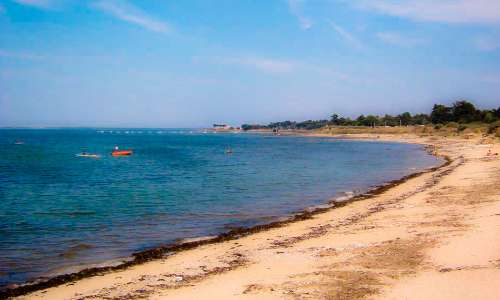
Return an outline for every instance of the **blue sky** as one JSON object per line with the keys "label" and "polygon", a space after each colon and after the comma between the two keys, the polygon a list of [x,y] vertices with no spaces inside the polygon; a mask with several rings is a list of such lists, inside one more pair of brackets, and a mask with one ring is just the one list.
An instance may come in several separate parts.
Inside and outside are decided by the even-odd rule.
{"label": "blue sky", "polygon": [[88,126],[197,127],[210,126],[213,122],[242,123],[261,123],[289,119],[297,120],[327,118],[333,112],[349,116],[371,113],[428,112],[434,102],[448,103],[459,98],[468,98],[481,108],[499,107],[500,103],[500,1],[495,0],[244,0],[122,1],[118,0],[0,0],[0,126]]}

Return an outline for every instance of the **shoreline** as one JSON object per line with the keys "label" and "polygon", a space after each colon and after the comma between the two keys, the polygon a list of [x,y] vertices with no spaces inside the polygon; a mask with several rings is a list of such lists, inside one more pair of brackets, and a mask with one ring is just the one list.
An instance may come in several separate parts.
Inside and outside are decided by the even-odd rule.
{"label": "shoreline", "polygon": [[[53,287],[57,290],[58,286],[78,280],[87,278],[91,278],[95,275],[111,275],[119,271],[126,271],[135,266],[146,264],[147,262],[157,263],[161,260],[169,261],[169,258],[165,258],[165,254],[178,255],[182,253],[187,254],[188,250],[199,249],[205,246],[216,246],[229,241],[237,241],[245,237],[249,237],[275,229],[286,228],[305,221],[314,219],[316,216],[328,213],[335,212],[337,208],[347,207],[354,203],[364,200],[374,199],[386,192],[401,186],[411,180],[416,178],[423,177],[425,174],[433,176],[447,168],[453,163],[460,159],[460,157],[451,158],[445,153],[435,153],[445,158],[446,162],[439,166],[411,174],[402,178],[377,187],[365,193],[358,195],[347,201],[338,203],[334,203],[331,207],[325,208],[321,208],[311,211],[307,209],[284,220],[256,226],[249,228],[236,229],[218,236],[212,239],[191,242],[160,247],[140,252],[134,254],[134,260],[115,267],[109,267],[88,269],[77,273],[64,275],[56,277],[44,282],[29,286],[21,286],[15,289],[8,290],[9,294],[0,294],[0,298],[22,295],[42,289]],[[229,266],[216,269],[201,276],[191,278],[190,280],[201,280],[210,276],[228,271],[245,264],[238,256]],[[413,142],[410,140],[401,140],[401,137],[391,137],[399,140],[384,140],[379,137],[374,140],[381,141]],[[419,144],[429,145],[436,147],[432,142],[424,143],[420,140]],[[38,294],[34,296],[43,298],[43,294]],[[181,282],[187,282],[189,279],[182,279]],[[331,135],[321,135],[331,137]],[[434,153],[435,149],[431,149]]]}
{"label": "shoreline", "polygon": [[[309,219],[317,215],[349,204],[353,202],[376,196],[393,187],[405,182],[410,179],[426,173],[433,172],[450,164],[452,160],[448,157],[436,155],[428,150],[427,145],[421,144],[425,147],[423,150],[444,160],[440,165],[415,172],[394,180],[389,181],[373,187],[362,193],[352,195],[345,200],[339,201],[335,198],[331,198],[324,203],[313,207],[307,207],[303,209],[281,217],[274,221],[249,227],[239,227],[213,236],[197,237],[151,248],[133,253],[129,256],[99,263],[91,264],[89,268],[83,267],[80,271],[58,274],[54,276],[45,276],[19,284],[15,287],[0,289],[0,299],[21,296],[44,289],[56,287],[73,281],[117,271],[125,270],[130,267],[138,265],[202,246],[233,240],[246,236],[275,228],[279,228],[300,221]],[[350,140],[368,141],[368,139],[339,137],[326,134],[311,133],[298,131],[289,132],[284,136],[313,137],[326,137]],[[387,142],[404,143],[406,142],[397,140]],[[370,141],[383,142],[382,140],[370,139]],[[273,132],[259,132],[254,133],[268,134]]]}

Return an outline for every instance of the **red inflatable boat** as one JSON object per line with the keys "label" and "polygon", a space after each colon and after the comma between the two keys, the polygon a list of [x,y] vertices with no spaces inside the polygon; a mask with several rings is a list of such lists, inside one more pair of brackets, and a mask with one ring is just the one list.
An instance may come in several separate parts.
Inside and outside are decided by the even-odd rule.
{"label": "red inflatable boat", "polygon": [[131,150],[116,150],[111,153],[112,156],[128,156],[132,155],[133,151]]}

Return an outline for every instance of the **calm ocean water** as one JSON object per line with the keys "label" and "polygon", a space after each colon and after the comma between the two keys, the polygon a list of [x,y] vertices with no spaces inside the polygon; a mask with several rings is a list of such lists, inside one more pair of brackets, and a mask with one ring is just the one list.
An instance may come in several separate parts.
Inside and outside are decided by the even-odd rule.
{"label": "calm ocean water", "polygon": [[[104,131],[87,129],[53,130],[0,130],[0,287],[55,273],[71,270],[75,267],[127,257],[133,252],[172,242],[184,238],[214,235],[236,227],[266,223],[307,207],[321,204],[348,191],[365,191],[369,188],[440,163],[438,159],[429,155],[418,145],[348,141],[325,138],[291,137],[277,137],[247,134],[207,134],[194,130],[113,129]],[[108,154],[115,145],[135,150],[131,157],[113,157]],[[82,151],[102,154],[100,159],[75,157]],[[226,147],[233,148],[233,154],[225,154]],[[22,140],[24,145],[16,145],[15,140]]]}

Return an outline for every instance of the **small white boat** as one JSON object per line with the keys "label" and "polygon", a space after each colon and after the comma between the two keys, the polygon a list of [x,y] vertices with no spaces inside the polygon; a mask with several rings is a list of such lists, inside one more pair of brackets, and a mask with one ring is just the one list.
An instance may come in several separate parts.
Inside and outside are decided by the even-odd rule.
{"label": "small white boat", "polygon": [[98,158],[101,156],[97,154],[88,153],[84,152],[82,153],[76,154],[77,157],[85,157],[94,158]]}

